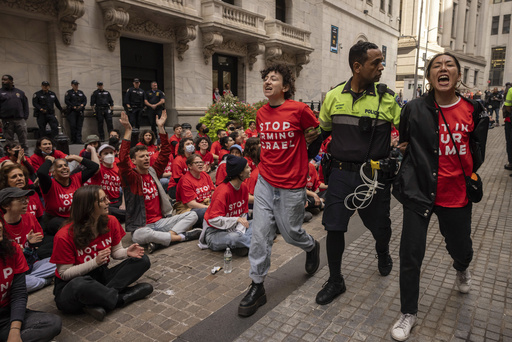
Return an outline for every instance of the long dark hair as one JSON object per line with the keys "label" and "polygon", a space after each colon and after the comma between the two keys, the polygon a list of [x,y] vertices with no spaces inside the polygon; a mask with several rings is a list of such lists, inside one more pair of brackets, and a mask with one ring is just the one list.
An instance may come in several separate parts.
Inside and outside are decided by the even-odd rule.
{"label": "long dark hair", "polygon": [[[139,142],[147,146],[155,145],[156,143],[156,138],[155,134],[152,130],[148,129],[144,130],[139,134]],[[152,139],[149,145],[147,144],[146,143],[144,137],[146,133],[150,133],[152,137]]]}
{"label": "long dark hair", "polygon": [[0,215],[0,223],[2,227],[2,231],[3,237],[2,241],[0,241],[0,260],[5,264],[6,259],[13,256],[15,251],[15,247],[11,241],[8,238],[6,234],[5,227],[5,223],[4,219],[2,215]]}
{"label": "long dark hair", "polygon": [[45,136],[40,138],[36,141],[36,146],[34,150],[34,154],[44,157],[42,153],[41,146],[43,140],[47,140],[51,142],[52,144],[52,150],[55,150],[55,144],[51,138]]}
{"label": "long dark hair", "polygon": [[178,152],[178,154],[182,156],[183,158],[185,155],[185,143],[188,141],[192,141],[193,143],[193,139],[191,138],[182,138],[179,143]]}
{"label": "long dark hair", "polygon": [[248,157],[251,158],[256,165],[259,164],[260,148],[259,143],[260,145],[260,138],[254,137],[252,137],[246,140],[244,151],[243,153],[244,157]]}
{"label": "long dark hair", "polygon": [[[86,248],[92,240],[96,238],[93,231],[93,227],[95,223],[95,219],[92,214],[95,210],[95,205],[99,200],[99,191],[103,189],[97,185],[88,185],[78,189],[73,196],[73,201],[71,206],[70,221],[72,223],[71,227],[73,234],[73,239],[75,244],[78,249]],[[98,235],[106,234],[109,231],[107,225],[109,220],[108,215],[101,215],[96,224]]]}
{"label": "long dark hair", "polygon": [[[439,53],[433,56],[429,61],[425,72],[425,76],[427,80],[429,79],[430,75],[431,68],[433,64],[434,61],[439,57],[445,55],[451,57],[454,61],[458,70],[458,73],[461,74],[461,67],[460,63],[456,57],[452,54],[449,52],[442,52],[444,53]],[[428,92],[432,92],[435,90],[431,87],[429,87]]]}

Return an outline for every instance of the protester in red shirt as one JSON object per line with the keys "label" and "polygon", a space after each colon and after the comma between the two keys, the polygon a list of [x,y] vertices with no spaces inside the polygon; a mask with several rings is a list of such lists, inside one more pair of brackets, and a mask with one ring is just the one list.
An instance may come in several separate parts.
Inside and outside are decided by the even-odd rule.
{"label": "protester in red shirt", "polygon": [[218,131],[217,129],[217,134],[218,140],[212,143],[211,150],[212,153],[215,161],[218,165],[219,160],[220,162],[219,155],[220,151],[222,148],[220,141],[221,138],[227,136],[226,130],[220,129]]}
{"label": "protester in red shirt", "polygon": [[242,157],[242,149],[240,145],[236,144],[235,144],[231,146],[229,150],[229,154],[225,155],[220,163],[216,173],[216,180],[215,185],[218,186],[223,182],[227,174],[226,167],[226,157],[229,155],[234,155],[240,157]]}
{"label": "protester in red shirt", "polygon": [[0,159],[0,163],[6,160],[9,160],[16,164],[22,165],[28,170],[29,175],[34,176],[35,172],[29,157],[25,156],[24,150],[22,149],[20,144],[16,143],[9,144],[5,144],[4,148],[6,156]]}
{"label": "protester in red shirt", "polygon": [[[45,203],[45,213],[43,217],[43,226],[46,235],[54,236],[60,228],[62,224],[69,216],[74,193],[78,189],[91,177],[95,174],[99,167],[98,164],[88,159],[74,155],[67,156],[66,159],[56,159],[52,156],[48,155],[45,162],[40,167],[37,174],[40,182],[40,186]],[[72,175],[68,163],[71,161],[76,161],[82,164],[85,168],[85,170]],[[48,175],[51,169],[53,178]]]}
{"label": "protester in red shirt", "polygon": [[227,176],[224,182],[218,187],[213,195],[211,204],[204,215],[203,231],[200,238],[200,242],[199,246],[202,248],[209,248],[214,251],[222,251],[229,247],[235,255],[243,256],[247,255],[250,245],[252,233],[250,223],[247,219],[249,195],[247,185],[243,182],[250,176],[250,169],[245,159],[240,157],[229,155],[226,160],[227,168]]}
{"label": "protester in red shirt", "polygon": [[[114,147],[104,143],[98,150],[100,167],[94,176],[91,177],[85,184],[87,185],[92,184],[101,186],[107,195],[110,201],[109,206],[110,214],[116,217],[120,223],[124,223],[126,215],[124,199],[121,192],[121,180],[119,174],[119,169],[115,161],[115,151]],[[95,154],[94,150],[90,153]]]}
{"label": "protester in red shirt", "polygon": [[178,151],[178,155],[173,161],[171,168],[172,176],[169,182],[167,191],[171,199],[176,199],[176,186],[183,175],[189,170],[186,161],[189,156],[195,153],[195,147],[192,138],[184,138],[180,141]]}
{"label": "protester in red shirt", "polygon": [[33,292],[51,284],[55,269],[55,265],[50,263],[50,258],[48,257],[40,260],[36,252],[36,248],[42,244],[44,235],[41,227],[34,215],[27,213],[28,205],[30,196],[34,195],[34,190],[25,190],[15,187],[10,187],[0,190],[0,208],[3,214],[5,222],[4,228],[6,232],[6,236],[18,244],[23,250],[29,269],[26,275],[27,292]]}
{"label": "protester in red shirt", "polygon": [[197,138],[195,143],[196,151],[195,153],[199,155],[203,161],[204,163],[204,171],[208,173],[211,171],[211,167],[214,161],[214,159],[213,155],[210,151],[210,142],[209,138],[202,137],[198,137],[200,138]]}
{"label": "protester in red shirt", "polygon": [[179,143],[181,140],[182,127],[181,124],[175,124],[173,127],[174,130],[174,134],[169,140],[170,143],[173,148],[172,153],[173,157],[176,157],[178,153],[178,147]]}
{"label": "protester in red shirt", "polygon": [[27,309],[27,295],[25,279],[25,272],[29,269],[20,246],[4,236],[4,222],[0,217],[0,282],[3,286],[0,286],[0,341],[50,341],[56,336],[60,334],[62,323],[60,317],[56,315],[38,311],[34,311]]}
{"label": "protester in red shirt", "polygon": [[208,139],[209,141],[210,137],[206,134],[209,133],[209,128],[203,123],[199,122],[196,126],[197,134],[196,139],[199,138],[203,137]]}
{"label": "protester in red shirt", "polygon": [[220,150],[218,155],[219,157],[219,164],[223,159],[224,155],[229,154],[229,151],[232,145],[236,144],[235,143],[234,139],[230,136],[225,136],[219,140],[221,146],[221,150]]}
{"label": "protester in red shirt", "polygon": [[51,139],[47,137],[44,137],[37,140],[35,149],[34,154],[30,157],[32,165],[36,173],[41,165],[43,164],[47,155],[50,155],[57,159],[61,159],[66,157],[66,154],[54,148],[54,145]]}
{"label": "protester in red shirt", "polygon": [[[54,293],[57,308],[67,314],[79,313],[84,311],[99,321],[103,320],[107,312],[117,307],[123,307],[130,303],[144,298],[153,292],[153,286],[148,283],[140,283],[131,287],[127,287],[141,277],[150,267],[150,260],[144,253],[144,249],[135,243],[124,249],[121,242],[126,233],[115,217],[108,215],[109,200],[104,191],[97,184],[79,188],[75,194],[75,200],[72,205],[70,220],[55,236],[54,250],[50,261],[57,265]],[[109,268],[110,258],[125,260],[116,266]]]}
{"label": "protester in red shirt", "polygon": [[192,210],[198,215],[198,220],[195,227],[202,227],[203,218],[207,208],[210,203],[211,197],[215,187],[210,176],[204,171],[204,163],[199,155],[193,154],[187,158],[187,163],[189,170],[180,180],[177,186],[176,196],[177,202],[175,206],[177,213]]}
{"label": "protester in red shirt", "polygon": [[139,135],[139,141],[136,145],[145,145],[147,148],[148,154],[150,158],[150,165],[152,166],[156,160],[158,156],[159,150],[158,146],[156,144],[157,140],[155,134],[152,130],[143,130]]}
{"label": "protester in red shirt", "polygon": [[[270,267],[271,249],[277,228],[287,242],[307,252],[305,268],[308,274],[314,274],[319,266],[319,243],[302,229],[306,194],[305,187],[307,180],[307,164],[309,159],[317,155],[321,142],[317,129],[319,123],[311,109],[306,104],[290,100],[295,91],[294,77],[290,68],[283,64],[273,64],[261,72],[263,83],[263,93],[270,101],[257,111],[257,125],[261,141],[260,163],[258,164],[259,176],[255,191],[253,236],[249,253],[249,260],[251,264],[250,275],[252,283],[248,292],[239,305],[238,312],[239,316],[249,316],[255,313],[260,305],[266,304],[266,296],[263,282]],[[309,152],[307,142],[311,142]]]}
{"label": "protester in red shirt", "polygon": [[258,137],[258,133],[256,129],[256,122],[254,121],[250,121],[249,123],[249,127],[246,131],[245,129],[245,133],[247,137],[247,138]]}
{"label": "protester in red shirt", "polygon": [[[164,126],[167,116],[166,110],[163,110],[161,117],[156,119],[162,145],[159,155],[153,166],[149,166],[149,157],[145,146],[136,146],[130,150],[130,140],[132,132],[132,127],[125,112],[122,112],[120,121],[125,129],[124,138],[121,146],[120,157],[121,161],[118,165],[126,204],[126,231],[132,232],[132,240],[140,244],[148,244],[148,253],[152,253],[158,246],[169,246],[171,242],[188,241],[199,237],[200,231],[190,230],[197,221],[197,216],[195,212],[189,212],[179,215],[172,216],[172,207],[168,197],[159,180],[168,162],[172,147],[168,142]],[[130,167],[130,159],[136,167]]]}
{"label": "protester in red shirt", "polygon": [[306,187],[307,201],[307,205],[306,210],[314,214],[318,214],[318,210],[323,210],[324,206],[324,199],[320,198],[316,192],[319,188],[320,184],[320,179],[319,181],[318,173],[314,164],[308,162],[308,173]]}

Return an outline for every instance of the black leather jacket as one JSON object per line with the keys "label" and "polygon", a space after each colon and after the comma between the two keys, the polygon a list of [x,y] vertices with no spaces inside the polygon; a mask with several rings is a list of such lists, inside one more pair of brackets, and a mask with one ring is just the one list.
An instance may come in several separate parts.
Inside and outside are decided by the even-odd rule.
{"label": "black leather jacket", "polygon": [[[400,170],[393,184],[393,195],[406,207],[425,217],[429,215],[433,207],[436,196],[439,161],[439,112],[435,105],[433,93],[431,92],[427,95],[408,102],[402,109],[399,128],[400,136],[400,143],[409,142],[404,155]],[[474,107],[473,117],[475,124],[474,131],[470,133],[470,146],[473,159],[473,173],[479,168],[485,157],[485,150],[489,121],[487,114],[481,104],[475,101],[462,97],[462,99],[471,103]]]}

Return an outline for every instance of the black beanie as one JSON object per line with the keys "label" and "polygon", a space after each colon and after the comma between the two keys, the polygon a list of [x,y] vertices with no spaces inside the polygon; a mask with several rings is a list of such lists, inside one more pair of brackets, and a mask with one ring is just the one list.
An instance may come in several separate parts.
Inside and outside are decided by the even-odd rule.
{"label": "black beanie", "polygon": [[228,155],[226,161],[226,167],[227,177],[228,177],[232,178],[237,176],[241,173],[242,173],[247,164],[247,160],[244,158],[232,155]]}

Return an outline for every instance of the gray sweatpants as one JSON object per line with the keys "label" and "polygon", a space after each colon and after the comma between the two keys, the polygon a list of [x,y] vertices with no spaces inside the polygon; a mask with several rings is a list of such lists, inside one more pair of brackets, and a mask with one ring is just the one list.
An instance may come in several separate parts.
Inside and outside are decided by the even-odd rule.
{"label": "gray sweatpants", "polygon": [[163,218],[156,222],[137,229],[132,234],[132,241],[139,244],[147,244],[151,242],[165,246],[169,246],[171,242],[171,236],[170,231],[180,234],[184,233],[191,228],[196,222],[198,218],[197,214],[193,210],[182,214]]}
{"label": "gray sweatpants", "polygon": [[285,241],[306,251],[310,251],[315,247],[315,242],[314,238],[303,230],[302,225],[304,217],[306,198],[306,192],[305,188],[293,189],[286,189],[276,188],[271,185],[260,175],[255,188],[251,246],[249,250],[250,272],[249,276],[256,283],[262,283],[269,270],[271,261],[271,251],[277,227]]}

